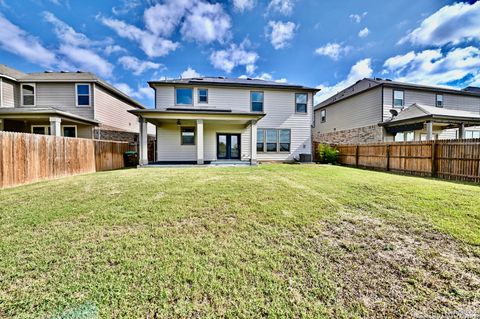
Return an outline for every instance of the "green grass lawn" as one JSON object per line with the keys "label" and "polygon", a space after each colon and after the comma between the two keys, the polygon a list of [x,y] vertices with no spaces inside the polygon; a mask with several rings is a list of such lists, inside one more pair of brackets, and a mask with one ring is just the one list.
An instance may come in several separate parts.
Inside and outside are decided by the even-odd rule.
{"label": "green grass lawn", "polygon": [[473,313],[480,316],[480,186],[469,185],[332,166],[314,165],[262,165],[258,167],[133,169],[92,174],[39,183],[0,191],[0,317],[107,318],[211,318],[215,317],[246,318],[417,317],[447,315],[461,318]]}

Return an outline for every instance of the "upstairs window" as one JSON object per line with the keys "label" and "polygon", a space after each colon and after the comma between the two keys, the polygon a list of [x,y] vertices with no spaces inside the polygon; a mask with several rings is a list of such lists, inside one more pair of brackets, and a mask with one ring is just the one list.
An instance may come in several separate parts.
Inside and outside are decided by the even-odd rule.
{"label": "upstairs window", "polygon": [[178,105],[192,105],[193,97],[193,90],[190,88],[177,88],[175,89],[176,103]]}
{"label": "upstairs window", "polygon": [[308,98],[306,93],[299,93],[295,94],[295,112],[298,113],[307,113],[307,100]]}
{"label": "upstairs window", "polygon": [[263,112],[264,97],[264,93],[262,92],[251,92],[251,111],[254,112]]}
{"label": "upstairs window", "polygon": [[76,84],[76,102],[77,102],[76,106],[80,106],[81,107],[86,106],[90,106],[91,97],[90,94],[90,85],[88,84]]}
{"label": "upstairs window", "polygon": [[198,89],[198,103],[208,103],[208,89]]}
{"label": "upstairs window", "polygon": [[437,94],[436,97],[436,107],[442,108],[443,106],[443,95],[441,94]]}
{"label": "upstairs window", "polygon": [[326,122],[326,110],[324,109],[320,111],[320,115],[321,121],[322,123]]}
{"label": "upstairs window", "polygon": [[36,94],[36,89],[35,84],[22,84],[21,87],[21,94],[22,92],[21,99],[21,104],[24,106],[35,106]]}
{"label": "upstairs window", "polygon": [[404,91],[394,90],[393,93],[393,107],[400,107],[398,108],[404,107]]}
{"label": "upstairs window", "polygon": [[182,127],[181,130],[181,145],[195,145],[195,128],[191,127]]}

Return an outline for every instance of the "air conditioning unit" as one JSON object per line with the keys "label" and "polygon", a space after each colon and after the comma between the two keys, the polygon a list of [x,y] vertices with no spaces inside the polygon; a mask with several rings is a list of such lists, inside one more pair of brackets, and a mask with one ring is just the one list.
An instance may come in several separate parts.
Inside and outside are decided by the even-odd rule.
{"label": "air conditioning unit", "polygon": [[312,157],[311,154],[301,153],[303,154],[299,154],[299,161],[303,163],[311,162],[312,161]]}

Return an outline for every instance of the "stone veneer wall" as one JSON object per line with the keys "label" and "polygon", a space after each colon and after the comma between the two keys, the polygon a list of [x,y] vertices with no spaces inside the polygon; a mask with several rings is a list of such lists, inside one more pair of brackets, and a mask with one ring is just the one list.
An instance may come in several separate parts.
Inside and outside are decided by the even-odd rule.
{"label": "stone veneer wall", "polygon": [[383,142],[383,128],[377,125],[368,126],[359,128],[344,130],[325,133],[313,132],[313,141],[323,143],[344,144],[348,143],[351,144]]}

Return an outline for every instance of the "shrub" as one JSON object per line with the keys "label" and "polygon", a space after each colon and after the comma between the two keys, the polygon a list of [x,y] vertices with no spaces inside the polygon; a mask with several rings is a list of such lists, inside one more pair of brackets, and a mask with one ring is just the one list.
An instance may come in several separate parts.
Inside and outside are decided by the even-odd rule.
{"label": "shrub", "polygon": [[339,153],[337,149],[327,144],[319,144],[317,148],[317,156],[318,162],[325,164],[327,163],[334,164],[337,162],[338,154]]}

